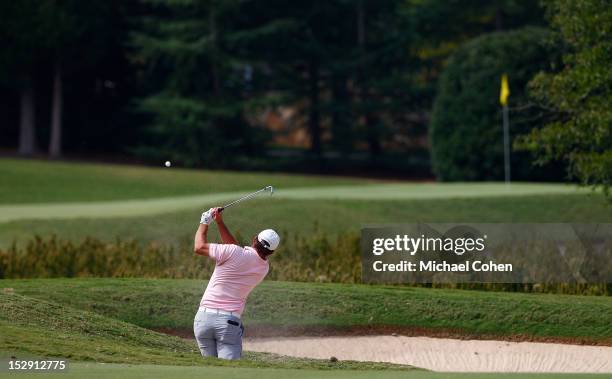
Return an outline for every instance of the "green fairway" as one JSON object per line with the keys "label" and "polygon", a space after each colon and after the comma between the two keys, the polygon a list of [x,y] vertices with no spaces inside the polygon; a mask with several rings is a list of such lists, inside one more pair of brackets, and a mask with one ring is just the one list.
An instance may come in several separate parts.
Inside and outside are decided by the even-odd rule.
{"label": "green fairway", "polygon": [[192,170],[176,168],[162,168],[149,167],[121,165],[59,162],[2,158],[0,162],[0,204],[104,201],[126,199],[146,199],[177,196],[209,194],[222,192],[249,191],[271,184],[284,188],[297,187],[362,184],[370,181],[329,177],[267,173],[242,173],[219,171]]}
{"label": "green fairway", "polygon": [[[71,363],[68,372],[52,375],[64,378],[73,378],[112,379],[121,377],[126,379],[139,378],[159,379],[166,378],[199,379],[203,378],[212,379],[243,379],[261,377],[272,379],[278,378],[299,379],[346,379],[468,379],[561,379],[596,379],[609,377],[609,375],[583,374],[510,374],[488,373],[480,374],[439,373],[420,371],[371,371],[355,370],[331,371],[302,369],[298,370],[260,368],[256,369],[244,368],[216,367],[193,367],[158,365],[136,365],[114,364],[80,363]],[[18,378],[41,378],[41,373],[20,373]],[[0,373],[0,377],[14,378],[14,374]]]}
{"label": "green fairway", "polygon": [[288,233],[309,234],[317,227],[328,234],[359,230],[363,225],[377,223],[446,222],[611,222],[612,208],[601,194],[563,184],[514,183],[509,187],[501,183],[418,183],[380,182],[358,179],[272,174],[255,174],[107,165],[101,165],[6,159],[1,159],[0,168],[0,247],[6,247],[15,241],[21,243],[35,235],[55,234],[65,239],[80,240],[89,235],[104,240],[113,240],[118,237],[147,242],[175,243],[191,239],[200,214],[204,209],[221,204],[269,183],[278,187],[275,195],[258,199],[226,213],[226,221],[233,230],[248,238],[263,227],[273,227]]}
{"label": "green fairway", "polygon": [[[472,198],[500,198],[512,201],[514,197],[545,195],[549,196],[562,194],[571,195],[583,195],[587,192],[568,185],[538,184],[515,184],[510,187],[497,183],[478,184],[367,184],[348,187],[341,186],[276,190],[273,201],[279,199],[306,200],[355,200],[368,201],[457,199]],[[138,216],[149,215],[186,209],[202,209],[210,205],[217,205],[243,196],[245,192],[222,192],[213,194],[192,196],[166,197],[155,199],[112,201],[71,202],[67,203],[35,203],[15,205],[0,205],[0,222],[24,219],[106,218]]]}
{"label": "green fairway", "polygon": [[[222,196],[233,196],[235,192],[251,191],[269,184],[279,187],[278,196],[297,199],[362,199],[366,200],[419,199],[466,197],[572,194],[589,192],[572,185],[553,184],[514,183],[509,187],[502,183],[414,184],[407,184],[360,179],[268,173],[244,173],[234,172],[120,165],[52,162],[47,161],[9,159],[4,158],[0,160],[0,204],[57,203],[79,203],[124,200],[168,198],[165,206],[175,203],[177,208],[218,199],[202,195],[230,193]],[[150,207],[151,202],[115,203],[119,206]],[[365,191],[361,190],[360,185],[372,185]]]}
{"label": "green fairway", "polygon": [[[321,231],[332,235],[340,232],[357,231],[364,225],[378,223],[451,222],[609,222],[612,218],[612,208],[601,195],[560,195],[483,198],[366,201],[356,200],[312,200],[260,199],[225,213],[225,220],[232,231],[237,232],[247,239],[264,227],[273,227],[284,233],[296,233],[305,236],[314,231],[316,225]],[[162,214],[137,217],[97,218],[95,211],[90,217],[73,219],[24,220],[0,223],[0,247],[6,247],[14,241],[23,242],[36,234],[44,236],[52,234],[78,241],[89,235],[109,242],[116,238],[133,239],[144,243],[152,241],[175,244],[180,241],[192,240],[202,209],[216,204],[211,202],[192,209]],[[218,234],[214,230],[211,235],[215,240]]]}
{"label": "green fairway", "polygon": [[590,192],[570,185],[551,184],[516,183],[508,186],[502,183],[452,183],[448,184],[418,183],[390,183],[378,184],[366,181],[300,176],[214,172],[202,172],[183,170],[170,171],[166,169],[50,163],[44,162],[0,160],[0,174],[4,178],[0,190],[0,222],[27,219],[110,218],[151,215],[189,209],[202,209],[240,197],[246,192],[270,184],[278,187],[273,200],[307,200],[400,201],[461,199],[470,198],[506,198],[512,201],[516,197],[546,195],[584,195]]}
{"label": "green fairway", "polygon": [[[273,326],[281,330],[286,327],[342,328],[384,326],[449,330],[473,336],[509,336],[516,335],[612,342],[612,327],[609,316],[612,312],[612,298],[558,295],[528,294],[354,285],[277,282],[267,281],[255,289],[250,297],[245,317],[248,333],[248,326]],[[206,281],[193,280],[97,279],[36,279],[32,280],[2,280],[1,286],[13,288],[17,294],[51,301],[87,311],[92,311],[146,328],[190,328]]]}
{"label": "green fairway", "polygon": [[[357,200],[366,201],[459,199],[470,198],[505,198],[511,200],[516,197],[543,195],[583,195],[588,192],[569,185],[549,184],[514,184],[508,187],[500,183],[483,183],[477,184],[366,184],[347,187],[342,186],[288,189],[277,189],[273,200],[281,199],[304,200]],[[220,204],[244,196],[244,192],[223,192],[205,195],[166,197],[156,199],[55,203],[36,203],[13,205],[0,205],[0,222],[24,219],[104,218],[138,216],[156,214],[186,209],[202,209],[209,205]]]}

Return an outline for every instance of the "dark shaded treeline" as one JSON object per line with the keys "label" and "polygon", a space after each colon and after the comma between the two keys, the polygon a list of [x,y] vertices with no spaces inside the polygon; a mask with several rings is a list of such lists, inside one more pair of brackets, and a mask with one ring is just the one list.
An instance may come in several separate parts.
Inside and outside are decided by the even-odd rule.
{"label": "dark shaded treeline", "polygon": [[[400,170],[412,164],[427,166],[427,128],[439,77],[450,54],[466,41],[485,33],[545,23],[537,1],[415,0],[390,1],[356,0],[313,1],[163,0],[129,1],[110,0],[82,1],[26,0],[0,3],[0,37],[7,43],[0,55],[0,109],[2,116],[0,146],[28,155],[37,151],[55,157],[68,153],[81,155],[123,153],[151,160],[170,159],[188,166],[202,166],[322,170],[344,160],[357,168],[361,163]],[[280,129],[270,128],[263,114],[281,109],[293,112]],[[302,142],[278,143],[279,136],[289,140],[301,132],[307,138]],[[329,160],[322,167],[320,156]]]}

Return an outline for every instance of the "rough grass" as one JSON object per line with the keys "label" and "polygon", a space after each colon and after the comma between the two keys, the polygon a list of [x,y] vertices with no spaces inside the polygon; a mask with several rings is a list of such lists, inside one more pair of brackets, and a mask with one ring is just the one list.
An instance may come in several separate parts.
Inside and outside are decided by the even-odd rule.
{"label": "rough grass", "polygon": [[100,315],[94,312],[80,310],[56,303],[15,294],[0,293],[0,351],[16,356],[23,354],[46,357],[62,357],[77,361],[88,361],[118,363],[141,363],[175,365],[210,365],[257,368],[264,367],[311,369],[410,369],[410,366],[349,361],[335,362],[320,360],[287,357],[271,354],[250,352],[245,354],[244,359],[237,361],[227,361],[201,357],[193,342],[151,331],[135,325]]}
{"label": "rough grass", "polygon": [[[144,246],[134,241],[122,241],[104,242],[90,237],[79,243],[51,236],[50,238],[35,238],[22,247],[14,246],[7,249],[0,248],[0,279],[94,277],[209,279],[214,269],[214,261],[192,253],[194,243],[190,241],[178,247],[168,246],[152,243]],[[359,251],[359,234],[350,233],[331,240],[321,233],[311,236],[307,239],[284,235],[282,248],[278,249],[274,257],[273,267],[267,278],[272,280],[356,283],[361,281],[361,267]]]}
{"label": "rough grass", "polygon": [[[612,297],[600,297],[509,293],[354,285],[277,282],[267,281],[255,289],[249,299],[244,317],[248,335],[249,327],[271,326],[279,330],[294,327],[319,327],[336,329],[358,327],[391,326],[405,328],[418,328],[451,330],[477,338],[481,336],[531,336],[541,338],[568,339],[610,343],[612,339]],[[0,286],[14,288],[15,293],[55,302],[84,310],[92,311],[146,328],[191,328],[193,318],[206,282],[196,280],[97,279],[39,279],[35,280],[2,280]]]}

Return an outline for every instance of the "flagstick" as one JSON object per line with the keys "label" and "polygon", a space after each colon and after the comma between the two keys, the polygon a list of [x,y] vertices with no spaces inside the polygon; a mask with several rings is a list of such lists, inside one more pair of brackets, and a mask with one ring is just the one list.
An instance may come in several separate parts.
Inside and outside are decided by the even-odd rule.
{"label": "flagstick", "polygon": [[510,91],[508,83],[508,76],[504,73],[501,77],[500,103],[503,108],[503,123],[504,145],[504,165],[505,177],[506,189],[509,190],[511,177],[510,172],[510,148],[509,125],[508,95],[510,95]]}
{"label": "flagstick", "polygon": [[511,178],[510,165],[510,149],[509,126],[509,115],[508,106],[504,104],[503,109],[503,118],[504,140],[504,145],[505,181],[507,187],[509,187]]}

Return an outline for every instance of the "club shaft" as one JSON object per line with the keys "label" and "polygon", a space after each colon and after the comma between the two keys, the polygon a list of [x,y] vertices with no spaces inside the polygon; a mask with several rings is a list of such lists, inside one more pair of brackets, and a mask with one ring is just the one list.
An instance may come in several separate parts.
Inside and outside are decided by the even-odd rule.
{"label": "club shaft", "polygon": [[238,199],[231,202],[223,207],[222,210],[237,204],[243,201],[251,198],[262,192],[270,190],[271,192],[271,188],[272,187],[268,186],[259,190],[244,196]]}
{"label": "club shaft", "polygon": [[235,200],[228,204],[223,207],[226,208],[227,208],[232,206],[240,202],[248,199],[253,197],[259,193],[264,191],[264,189],[260,189],[262,190],[259,190],[250,194],[244,196],[236,200]]}

